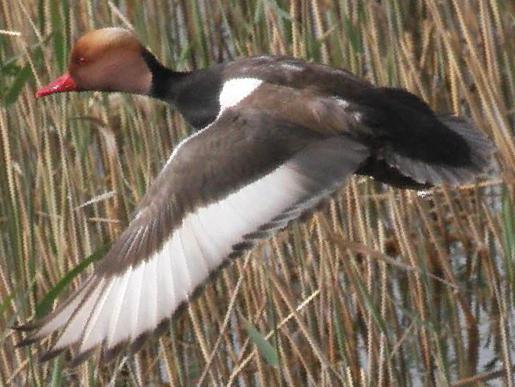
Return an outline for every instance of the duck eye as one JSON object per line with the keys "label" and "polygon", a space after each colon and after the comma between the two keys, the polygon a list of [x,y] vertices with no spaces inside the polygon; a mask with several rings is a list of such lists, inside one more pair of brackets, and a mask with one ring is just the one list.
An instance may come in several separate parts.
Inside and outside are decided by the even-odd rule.
{"label": "duck eye", "polygon": [[77,59],[77,63],[80,65],[84,64],[85,62],[86,64],[86,58],[84,57],[80,57]]}

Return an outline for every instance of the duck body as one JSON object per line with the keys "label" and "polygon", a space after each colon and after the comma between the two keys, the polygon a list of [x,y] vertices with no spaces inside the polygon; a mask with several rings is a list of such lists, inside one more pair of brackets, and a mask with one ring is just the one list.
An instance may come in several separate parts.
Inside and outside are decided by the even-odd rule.
{"label": "duck body", "polygon": [[234,258],[286,227],[290,222],[313,210],[338,190],[352,174],[364,174],[397,187],[419,189],[442,183],[456,185],[471,181],[488,166],[493,148],[485,137],[465,120],[453,116],[436,114],[418,97],[402,89],[377,87],[343,70],[286,57],[262,56],[242,59],[191,72],[176,72],[165,67],[126,30],[112,28],[92,31],[79,39],[72,52],[68,73],[37,92],[38,97],[54,93],[89,90],[120,91],[147,95],[167,102],[176,107],[195,131],[175,147],[172,154],[136,209],[134,217],[93,272],[69,298],[45,318],[18,328],[32,332],[20,344],[27,345],[60,330],[59,338],[41,358],[46,360],[71,347],[77,349],[70,365],[77,365],[99,347],[104,360],[112,359],[123,347],[136,352],[151,333],[162,331],[167,321],[191,299],[221,267]]}
{"label": "duck body", "polygon": [[[469,126],[465,121],[446,115],[436,115],[425,102],[402,88],[377,87],[344,70],[285,56],[260,56],[240,59],[197,71],[180,73],[163,68],[148,51],[144,56],[150,67],[158,68],[153,79],[151,95],[167,102],[177,109],[191,126],[198,130],[210,125],[219,115],[221,108],[219,98],[224,85],[230,80],[253,79],[263,82],[262,88],[269,92],[258,92],[261,99],[256,105],[266,105],[266,111],[272,114],[281,114],[291,120],[305,119],[297,123],[301,126],[307,122],[305,111],[314,100],[323,109],[312,113],[320,115],[320,122],[313,123],[313,130],[325,132],[329,135],[340,134],[352,137],[368,146],[371,150],[370,155],[357,170],[355,174],[368,175],[379,181],[399,188],[422,189],[445,182],[455,186],[464,178],[447,173],[445,178],[432,171],[416,172],[409,168],[411,174],[398,169],[395,155],[425,162],[438,168],[454,167],[468,179],[472,177],[463,167],[472,164],[473,152],[464,137],[448,127]],[[335,124],[327,131],[324,121],[331,117]],[[478,172],[483,165],[477,165]]]}
{"label": "duck body", "polygon": [[[190,72],[176,72],[162,68],[157,72],[157,76],[153,79],[152,96],[165,101],[177,108],[192,127],[199,129],[206,126],[216,118],[220,110],[219,96],[225,83],[230,80],[246,78],[256,79],[265,83],[282,86],[290,89],[301,90],[313,94],[345,98],[356,96],[360,89],[374,87],[346,71],[319,64],[312,64],[291,57],[262,55],[254,57],[238,59],[234,61],[215,65],[207,69],[203,69]],[[155,67],[157,60],[148,52],[145,56],[149,66]]]}

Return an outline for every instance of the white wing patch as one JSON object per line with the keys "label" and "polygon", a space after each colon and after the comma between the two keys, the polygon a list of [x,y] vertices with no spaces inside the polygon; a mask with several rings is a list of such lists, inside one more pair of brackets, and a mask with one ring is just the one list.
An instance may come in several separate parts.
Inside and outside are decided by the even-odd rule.
{"label": "white wing patch", "polygon": [[244,99],[252,94],[263,82],[262,80],[255,78],[235,78],[228,80],[223,84],[219,98],[220,110],[215,120],[205,127],[195,132],[191,135],[183,140],[174,148],[163,169],[166,168],[173,159],[181,147],[188,141],[207,130],[215,124],[218,119],[226,109],[235,106]]}
{"label": "white wing patch", "polygon": [[[52,351],[80,342],[80,354],[103,343],[108,351],[120,343],[137,339],[140,335],[153,329],[163,320],[171,316],[181,303],[187,302],[195,289],[205,281],[211,272],[223,263],[233,250],[233,245],[245,241],[244,236],[256,231],[279,215],[285,213],[273,228],[282,228],[291,219],[297,217],[303,209],[317,204],[328,191],[323,189],[315,196],[305,188],[316,186],[321,183],[303,175],[287,162],[269,174],[220,200],[188,214],[159,251],[146,261],[118,276],[100,279],[92,289],[86,287],[89,294],[71,321],[66,323],[72,314],[67,307],[51,321],[51,325],[44,325],[34,337],[44,336],[65,325],[63,332]],[[70,308],[77,307],[77,302],[72,302]],[[292,210],[298,204],[300,209]]]}
{"label": "white wing patch", "polygon": [[220,112],[218,116],[220,116],[224,110],[230,107],[236,106],[240,102],[251,94],[261,85],[263,81],[259,79],[253,78],[235,78],[226,81],[223,86],[219,98],[220,108]]}

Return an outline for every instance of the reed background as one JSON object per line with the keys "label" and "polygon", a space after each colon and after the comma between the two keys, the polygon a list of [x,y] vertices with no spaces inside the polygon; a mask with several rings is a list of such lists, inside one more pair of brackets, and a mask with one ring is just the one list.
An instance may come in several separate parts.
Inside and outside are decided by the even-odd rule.
{"label": "reed background", "polygon": [[[265,385],[513,385],[515,354],[514,182],[515,148],[513,133],[515,92],[514,3],[502,0],[280,1],[271,0],[213,1],[112,1],[4,0],[0,2],[0,324],[0,385],[112,385],[162,383],[174,385],[208,384]],[[455,189],[435,188],[425,196],[384,186],[357,176],[323,211],[304,223],[298,223],[224,270],[160,339],[152,339],[138,355],[121,356],[111,365],[98,367],[95,358],[75,369],[65,369],[65,357],[38,365],[36,348],[13,348],[20,336],[8,326],[44,313],[70,290],[64,282],[76,286],[81,275],[66,275],[88,256],[91,262],[121,232],[136,204],[175,146],[190,130],[179,115],[164,104],[144,98],[90,93],[57,96],[35,101],[34,90],[64,72],[71,43],[86,30],[108,26],[132,27],[144,43],[166,64],[177,69],[193,69],[235,57],[265,53],[286,54],[345,68],[379,85],[402,86],[424,98],[434,109],[468,116],[497,143],[496,166],[476,184]]]}

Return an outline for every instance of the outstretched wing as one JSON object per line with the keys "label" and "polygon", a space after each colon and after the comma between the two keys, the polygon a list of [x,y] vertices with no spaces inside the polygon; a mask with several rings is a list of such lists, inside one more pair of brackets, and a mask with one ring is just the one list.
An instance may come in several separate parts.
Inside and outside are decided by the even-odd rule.
{"label": "outstretched wing", "polygon": [[[83,360],[96,348],[101,347],[103,356],[108,359],[128,344],[136,351],[147,336],[165,323],[173,314],[228,258],[252,247],[256,241],[270,236],[335,191],[359,166],[368,156],[368,148],[344,134],[334,134],[335,117],[327,112],[327,104],[317,100],[306,101],[297,114],[287,109],[273,113],[249,98],[242,101],[222,102],[222,111],[215,122],[186,140],[178,147],[145,196],[134,218],[93,273],[74,294],[54,312],[30,327],[35,330],[24,342],[29,343],[45,337],[57,330],[61,331],[57,341],[42,358],[46,360],[63,350],[70,348],[74,350],[73,366]],[[268,105],[273,106],[274,93],[282,99],[281,87],[260,85],[268,97]],[[304,126],[298,120],[298,115],[303,115]]]}

